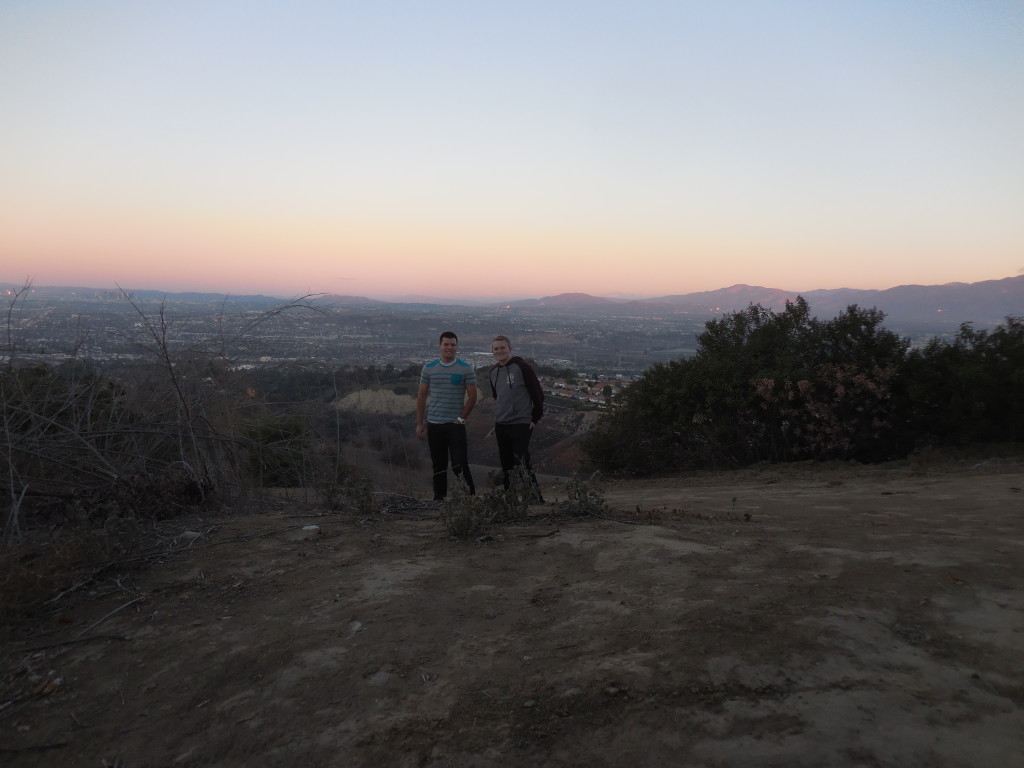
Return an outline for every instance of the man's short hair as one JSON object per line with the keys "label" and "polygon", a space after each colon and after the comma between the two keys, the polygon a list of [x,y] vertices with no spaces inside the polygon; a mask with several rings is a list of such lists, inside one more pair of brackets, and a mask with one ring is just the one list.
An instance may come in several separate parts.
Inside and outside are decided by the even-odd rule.
{"label": "man's short hair", "polygon": [[458,337],[454,332],[450,331],[445,331],[440,334],[439,340],[439,344],[442,343],[445,338],[449,338],[453,339],[458,343]]}
{"label": "man's short hair", "polygon": [[495,336],[492,342],[504,341],[508,346],[511,350],[512,346],[510,339],[504,335]]}

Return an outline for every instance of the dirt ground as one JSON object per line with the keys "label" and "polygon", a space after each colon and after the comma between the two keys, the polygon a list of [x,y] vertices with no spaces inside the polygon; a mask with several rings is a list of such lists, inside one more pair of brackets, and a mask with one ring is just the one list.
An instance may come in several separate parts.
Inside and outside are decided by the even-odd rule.
{"label": "dirt ground", "polygon": [[412,509],[367,517],[319,511],[295,501],[269,512],[190,521],[200,536],[131,580],[57,607],[33,625],[8,627],[0,669],[0,764],[7,766],[674,766],[863,766],[1007,768],[1024,760],[1024,461],[1018,458],[917,467],[908,462],[877,467],[800,465],[607,484],[604,517],[560,517],[553,483],[527,524],[495,528],[478,541],[447,538],[434,510]]}

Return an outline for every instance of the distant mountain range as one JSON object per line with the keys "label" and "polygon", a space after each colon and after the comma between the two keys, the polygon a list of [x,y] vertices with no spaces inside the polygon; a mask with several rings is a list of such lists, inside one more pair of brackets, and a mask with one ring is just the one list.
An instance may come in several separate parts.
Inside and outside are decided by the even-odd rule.
{"label": "distant mountain range", "polygon": [[715,291],[651,299],[651,303],[697,312],[718,308],[725,313],[756,304],[778,310],[800,295],[807,301],[814,315],[824,318],[833,317],[851,305],[882,310],[889,321],[897,323],[933,323],[941,319],[951,323],[971,322],[981,325],[995,325],[1005,320],[1007,316],[1024,317],[1024,276],[972,283],[953,283],[932,286],[906,285],[883,290],[825,289],[797,292],[741,285]]}
{"label": "distant mountain range", "polygon": [[[887,324],[900,325],[956,326],[967,321],[983,328],[1000,324],[1009,316],[1024,317],[1024,280],[1023,276],[971,283],[952,283],[941,285],[905,285],[883,290],[839,289],[821,289],[801,292],[740,284],[718,290],[631,300],[595,296],[583,293],[565,293],[540,298],[493,302],[419,296],[400,301],[387,301],[359,296],[324,294],[317,297],[318,304],[363,308],[464,306],[533,313],[630,316],[645,317],[669,314],[688,314],[700,318],[709,318],[744,309],[754,304],[778,311],[800,295],[809,303],[812,314],[820,318],[832,318],[850,305],[878,309],[886,314]],[[283,299],[267,296],[229,296],[199,293],[170,293],[151,290],[131,290],[131,295],[138,300],[155,300],[268,304],[280,303]],[[101,301],[120,300],[120,291],[85,288],[33,286],[33,291],[42,295]],[[17,290],[22,286],[0,283],[0,290]]]}
{"label": "distant mountain range", "polygon": [[[889,322],[896,324],[958,325],[967,321],[983,327],[997,325],[1009,316],[1024,317],[1024,275],[1009,278],[971,283],[953,283],[932,286],[906,285],[883,290],[841,289],[821,289],[801,292],[740,284],[718,290],[631,300],[609,298],[580,293],[566,293],[534,299],[523,299],[484,306],[536,312],[649,316],[670,313],[710,317],[745,309],[754,303],[777,311],[784,309],[786,302],[801,296],[808,302],[813,315],[822,318],[834,317],[851,305],[882,310]],[[387,303],[360,297],[324,296],[322,301],[333,304],[362,305]],[[449,299],[433,301],[425,297],[417,297],[416,305],[466,305],[470,303]]]}

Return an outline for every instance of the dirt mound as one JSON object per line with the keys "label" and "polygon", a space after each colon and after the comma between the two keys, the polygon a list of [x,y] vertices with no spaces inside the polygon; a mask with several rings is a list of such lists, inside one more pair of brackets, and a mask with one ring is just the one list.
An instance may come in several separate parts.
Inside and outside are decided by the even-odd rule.
{"label": "dirt mound", "polygon": [[414,420],[416,409],[416,398],[412,396],[396,394],[390,390],[377,388],[360,390],[348,394],[335,403],[335,407],[341,410],[352,411],[368,414],[381,414],[391,416],[409,416]]}

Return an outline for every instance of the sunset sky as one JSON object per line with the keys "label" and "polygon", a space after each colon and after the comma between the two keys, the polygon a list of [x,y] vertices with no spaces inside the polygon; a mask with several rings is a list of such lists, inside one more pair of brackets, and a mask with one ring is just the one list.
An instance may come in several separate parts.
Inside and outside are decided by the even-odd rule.
{"label": "sunset sky", "polygon": [[292,296],[311,291],[369,296],[524,297],[578,291],[599,295],[657,296],[748,284],[795,290],[982,281],[1024,274],[1024,4],[1018,0],[696,1],[288,0],[1,0],[0,19],[0,282]]}

